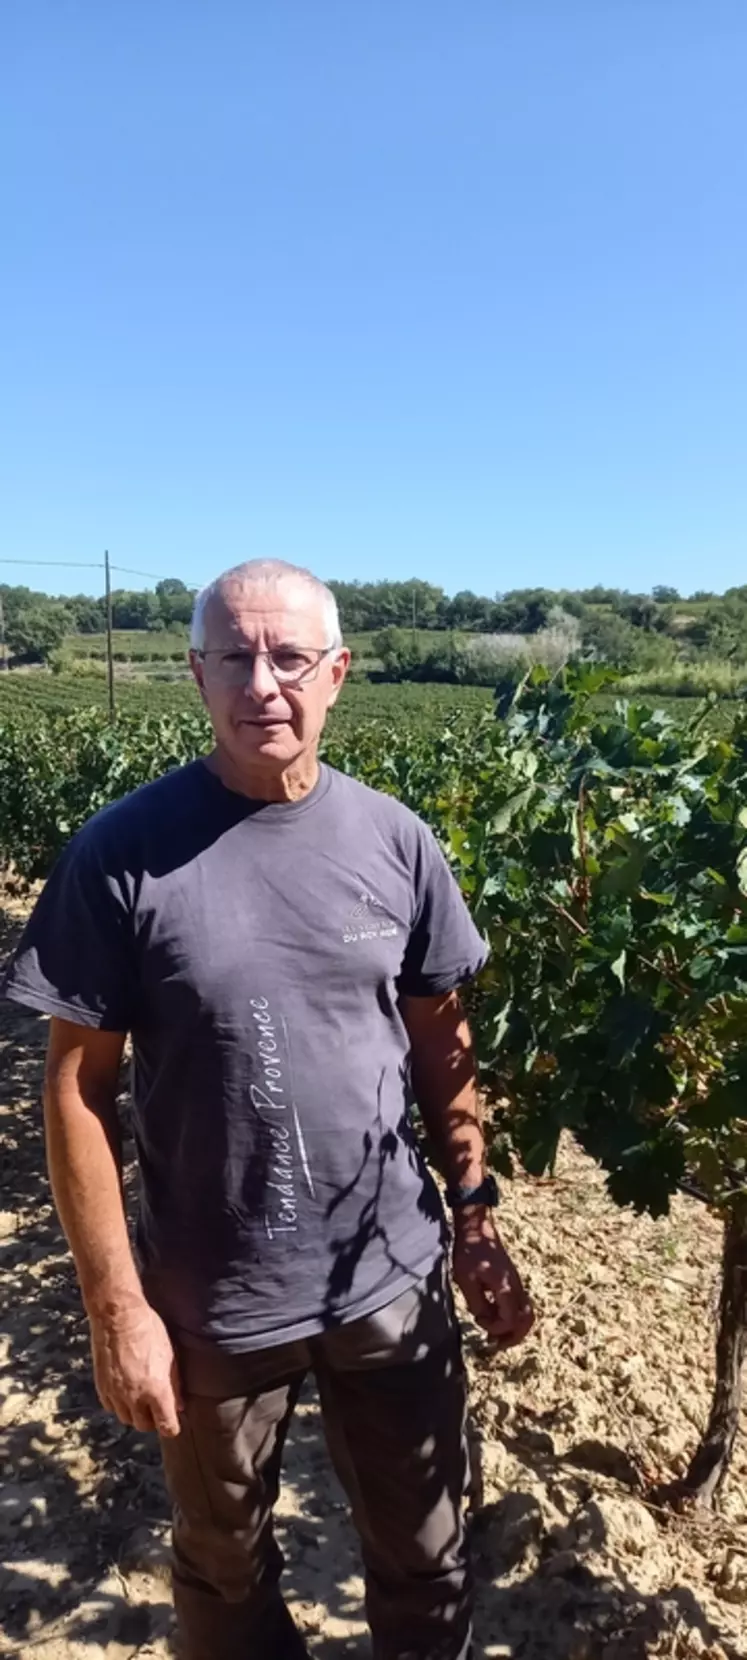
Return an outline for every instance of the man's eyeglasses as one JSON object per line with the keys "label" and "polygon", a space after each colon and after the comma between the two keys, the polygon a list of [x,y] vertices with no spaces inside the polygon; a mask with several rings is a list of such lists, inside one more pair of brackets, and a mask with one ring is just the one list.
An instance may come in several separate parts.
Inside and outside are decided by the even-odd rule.
{"label": "man's eyeglasses", "polygon": [[229,651],[218,648],[197,651],[196,655],[202,660],[212,659],[216,671],[226,686],[237,687],[245,685],[251,680],[256,659],[264,659],[273,677],[279,685],[295,686],[309,683],[317,678],[321,662],[335,648],[306,648],[295,646],[280,646],[269,650],[253,652],[247,649]]}

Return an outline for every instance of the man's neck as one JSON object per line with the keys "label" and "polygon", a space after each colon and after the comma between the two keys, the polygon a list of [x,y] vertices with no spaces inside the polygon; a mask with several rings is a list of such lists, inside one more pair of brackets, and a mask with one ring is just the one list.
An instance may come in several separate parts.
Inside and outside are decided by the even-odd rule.
{"label": "man's neck", "polygon": [[239,767],[219,746],[206,759],[207,766],[227,788],[250,799],[271,803],[294,802],[301,800],[313,790],[319,778],[319,763],[315,750],[301,756],[286,770],[276,773],[261,768]]}

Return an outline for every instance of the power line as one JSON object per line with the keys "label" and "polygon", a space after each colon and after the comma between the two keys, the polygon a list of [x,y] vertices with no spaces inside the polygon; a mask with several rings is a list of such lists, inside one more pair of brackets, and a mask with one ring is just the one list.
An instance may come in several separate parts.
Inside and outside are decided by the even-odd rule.
{"label": "power line", "polygon": [[169,580],[161,574],[139,570],[127,567],[122,567],[116,564],[112,563],[110,568],[114,571],[118,571],[121,574],[129,574],[144,577],[158,581]]}
{"label": "power line", "polygon": [[[0,557],[0,564],[12,565],[24,567],[77,568],[104,570],[103,562],[56,560],[43,560],[10,558]],[[134,575],[157,581],[170,580],[161,573],[154,573],[117,565],[112,562],[110,569],[119,573]],[[199,584],[185,585],[196,589]]]}
{"label": "power line", "polygon": [[34,560],[18,559],[1,557],[0,564],[9,564],[23,566],[72,568],[102,569],[102,562],[89,562],[58,560]]}
{"label": "power line", "polygon": [[155,573],[138,570],[128,567],[122,567],[116,564],[112,563],[110,568],[117,571],[121,574],[127,574],[145,577],[156,580],[165,580]]}

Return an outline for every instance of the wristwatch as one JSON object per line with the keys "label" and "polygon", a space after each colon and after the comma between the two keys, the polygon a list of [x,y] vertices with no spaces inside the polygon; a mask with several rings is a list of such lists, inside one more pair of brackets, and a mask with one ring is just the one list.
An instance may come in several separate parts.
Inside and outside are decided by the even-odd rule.
{"label": "wristwatch", "polygon": [[447,1204],[453,1210],[472,1205],[479,1205],[491,1207],[497,1206],[499,1202],[499,1192],[495,1176],[491,1173],[486,1176],[479,1185],[473,1187],[457,1186],[453,1188],[447,1188],[446,1195]]}

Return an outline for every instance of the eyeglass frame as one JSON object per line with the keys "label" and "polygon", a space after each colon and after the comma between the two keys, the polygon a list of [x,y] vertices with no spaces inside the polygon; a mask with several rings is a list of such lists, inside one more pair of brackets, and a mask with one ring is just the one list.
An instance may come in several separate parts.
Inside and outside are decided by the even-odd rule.
{"label": "eyeglass frame", "polygon": [[[247,684],[253,671],[255,662],[259,659],[265,659],[273,678],[279,686],[294,687],[314,683],[318,677],[323,659],[340,648],[334,645],[323,648],[285,645],[258,651],[240,647],[233,649],[229,647],[194,649],[194,655],[203,662],[211,656],[242,658],[247,659],[251,665],[249,673],[245,676],[243,684]],[[279,678],[270,661],[275,652],[293,650],[299,652],[317,653],[316,661],[310,667],[291,679]]]}

